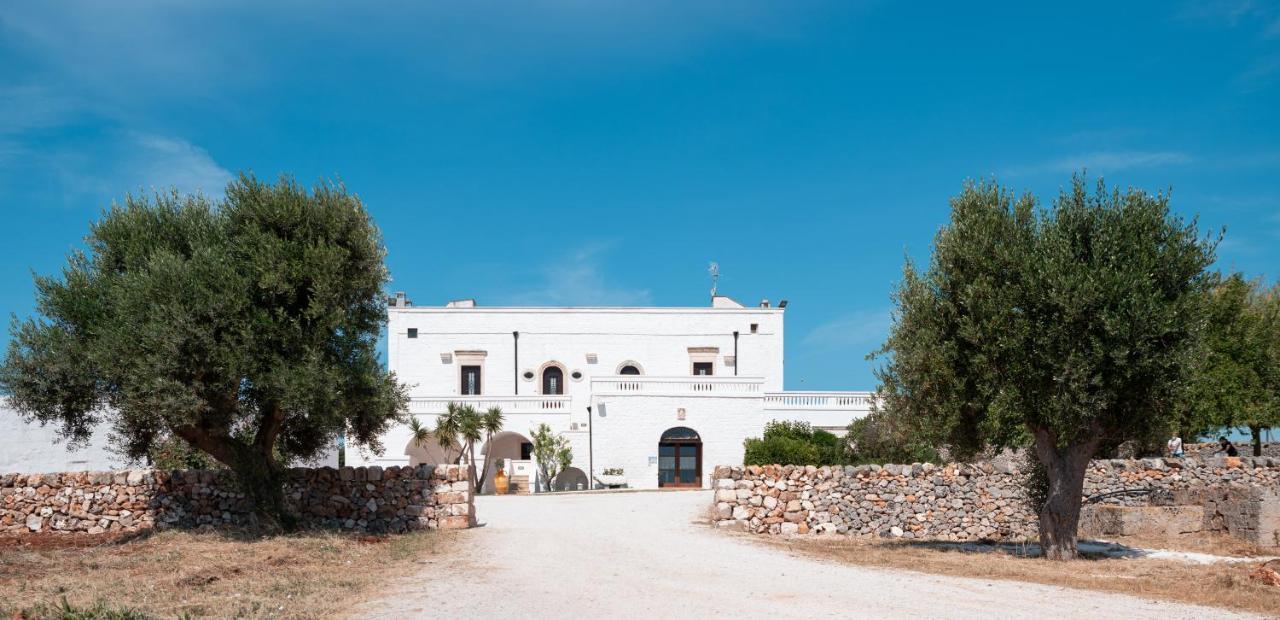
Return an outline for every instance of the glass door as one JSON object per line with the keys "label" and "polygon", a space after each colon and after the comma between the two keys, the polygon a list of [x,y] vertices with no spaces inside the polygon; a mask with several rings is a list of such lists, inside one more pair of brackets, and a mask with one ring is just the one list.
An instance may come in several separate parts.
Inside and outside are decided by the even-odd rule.
{"label": "glass door", "polygon": [[659,448],[659,487],[701,487],[701,443],[660,443]]}

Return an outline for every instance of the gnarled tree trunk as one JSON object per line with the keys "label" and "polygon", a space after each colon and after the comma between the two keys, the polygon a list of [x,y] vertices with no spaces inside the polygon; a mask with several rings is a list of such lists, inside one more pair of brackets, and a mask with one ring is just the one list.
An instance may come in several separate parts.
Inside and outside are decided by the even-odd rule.
{"label": "gnarled tree trunk", "polygon": [[1083,497],[1083,484],[1088,465],[1101,440],[1094,439],[1060,448],[1056,444],[1056,438],[1047,429],[1034,429],[1036,454],[1046,469],[1048,489],[1039,513],[1039,532],[1041,545],[1045,558],[1053,560],[1072,560],[1078,558],[1078,527]]}
{"label": "gnarled tree trunk", "polygon": [[174,427],[173,431],[193,446],[205,452],[232,470],[242,491],[251,502],[258,527],[266,532],[290,531],[297,528],[298,520],[287,511],[283,495],[287,469],[275,460],[274,443],[284,421],[284,412],[277,407],[271,407],[263,417],[252,442],[246,442],[231,436],[223,429],[186,425]]}

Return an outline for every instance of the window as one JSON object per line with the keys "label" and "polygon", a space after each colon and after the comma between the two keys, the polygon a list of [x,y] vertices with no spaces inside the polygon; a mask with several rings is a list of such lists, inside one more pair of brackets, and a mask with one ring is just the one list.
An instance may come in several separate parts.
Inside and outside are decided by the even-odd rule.
{"label": "window", "polygon": [[758,323],[751,323],[750,326],[750,332],[754,334],[758,332],[758,327],[759,327]]}
{"label": "window", "polygon": [[461,394],[466,395],[481,395],[481,366],[475,366],[467,365],[461,367]]}
{"label": "window", "polygon": [[693,367],[694,375],[701,376],[708,376],[713,375],[713,362],[694,362]]}
{"label": "window", "polygon": [[532,460],[533,444],[530,442],[522,442],[520,448],[520,453],[521,455],[520,460]]}
{"label": "window", "polygon": [[641,373],[637,367],[633,365],[626,365],[620,369],[619,374],[622,375],[640,375]]}
{"label": "window", "polygon": [[412,339],[416,339],[418,336],[418,328],[408,328],[407,333],[407,338]]}
{"label": "window", "polygon": [[575,370],[571,373],[570,377],[576,381],[582,379],[583,375],[580,371]]}
{"label": "window", "polygon": [[542,393],[545,395],[562,395],[564,392],[564,380],[563,371],[558,367],[554,366],[550,366],[543,371],[542,384]]}

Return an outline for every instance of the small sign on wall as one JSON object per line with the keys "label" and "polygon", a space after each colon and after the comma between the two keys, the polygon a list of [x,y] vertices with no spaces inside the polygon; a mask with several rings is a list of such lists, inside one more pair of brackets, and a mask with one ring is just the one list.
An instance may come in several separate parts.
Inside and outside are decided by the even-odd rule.
{"label": "small sign on wall", "polygon": [[677,419],[682,421],[686,419],[686,412],[685,408],[677,408]]}

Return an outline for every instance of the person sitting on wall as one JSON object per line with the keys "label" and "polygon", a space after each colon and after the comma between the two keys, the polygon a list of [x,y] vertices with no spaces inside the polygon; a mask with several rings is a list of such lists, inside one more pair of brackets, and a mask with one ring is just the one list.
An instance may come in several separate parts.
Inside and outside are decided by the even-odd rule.
{"label": "person sitting on wall", "polygon": [[1170,457],[1179,458],[1184,456],[1183,442],[1179,436],[1175,435],[1167,443],[1167,447]]}
{"label": "person sitting on wall", "polygon": [[1224,436],[1219,438],[1218,443],[1219,441],[1220,449],[1214,453],[1225,452],[1226,456],[1231,457],[1238,457],[1238,451],[1234,445]]}

